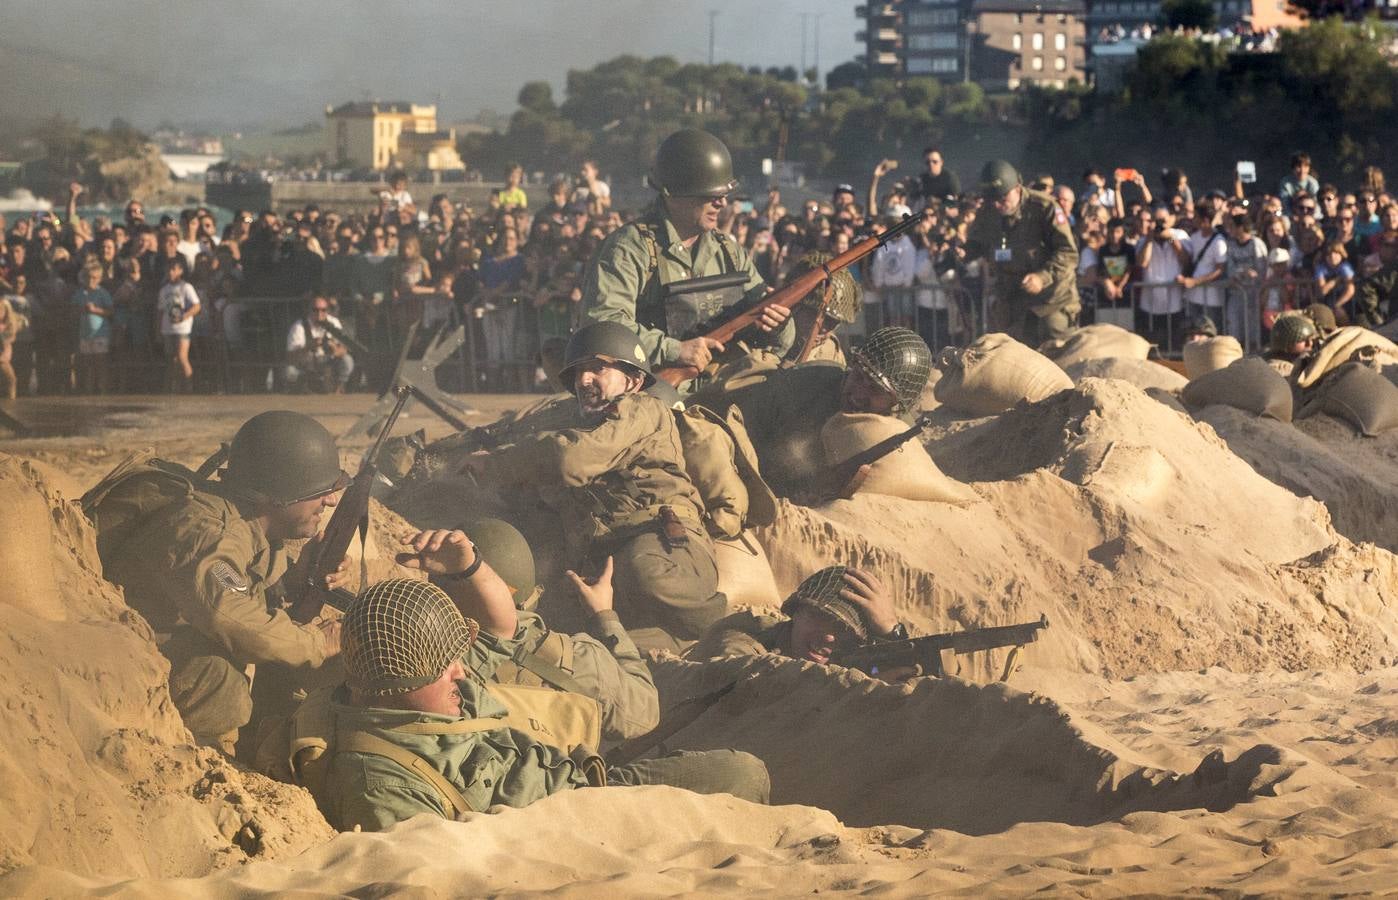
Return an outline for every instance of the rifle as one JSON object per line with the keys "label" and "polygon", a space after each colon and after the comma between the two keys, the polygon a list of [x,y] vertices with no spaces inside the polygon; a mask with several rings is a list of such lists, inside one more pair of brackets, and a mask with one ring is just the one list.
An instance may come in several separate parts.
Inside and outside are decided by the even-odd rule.
{"label": "rifle", "polygon": [[[845,497],[852,493],[851,486],[857,479],[861,468],[872,464],[898,450],[906,443],[919,436],[931,421],[930,413],[922,413],[910,428],[884,439],[825,471],[819,479],[816,496],[821,501]],[[853,489],[857,490],[859,484],[853,484]]]}
{"label": "rifle", "polygon": [[[850,266],[897,238],[921,221],[921,214],[906,216],[898,223],[880,234],[870,236],[836,257],[788,282],[785,286],[761,298],[744,310],[723,321],[703,336],[726,344],[742,331],[758,322],[764,308],[778,306],[789,310],[795,307],[807,294],[829,278],[833,273]],[[692,366],[675,365],[661,368],[655,371],[655,376],[676,386],[699,375],[700,370]]]}
{"label": "rifle", "polygon": [[367,359],[373,354],[366,346],[347,334],[344,330],[329,322],[318,323],[329,335],[362,359]]}
{"label": "rifle", "polygon": [[342,588],[325,590],[325,577],[336,571],[347,552],[356,532],[367,534],[369,503],[374,482],[378,476],[377,456],[408,400],[413,394],[412,387],[404,385],[394,389],[398,400],[371,448],[364,456],[358,471],[343,493],[320,539],[311,549],[312,556],[306,563],[304,583],[290,586],[296,594],[290,596],[293,618],[306,621],[318,614],[322,605],[327,604],[341,609],[356,596]]}
{"label": "rifle", "polygon": [[918,674],[940,677],[944,674],[940,652],[950,650],[959,655],[1003,647],[1015,647],[1007,662],[1001,680],[1007,680],[1019,648],[1037,640],[1039,631],[1050,626],[1046,615],[1042,614],[1038,621],[1020,624],[938,634],[900,640],[871,642],[850,650],[832,654],[830,664],[856,669],[876,677],[881,670],[914,667]]}

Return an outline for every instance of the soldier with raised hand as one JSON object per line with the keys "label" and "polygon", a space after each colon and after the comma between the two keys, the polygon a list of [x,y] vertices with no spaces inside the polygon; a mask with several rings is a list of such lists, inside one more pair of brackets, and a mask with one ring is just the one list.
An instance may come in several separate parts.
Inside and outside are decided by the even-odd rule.
{"label": "soldier with raised hand", "polygon": [[[768,290],[747,251],[728,234],[718,231],[719,217],[737,186],[728,149],[717,137],[698,129],[684,129],[671,134],[658,149],[649,182],[658,194],[655,202],[638,221],[621,227],[604,241],[586,269],[582,299],[591,320],[619,323],[638,336],[649,367],[692,366],[703,371],[716,355],[729,349],[719,342],[702,336],[684,336],[688,331],[737,304],[757,303]],[[795,341],[787,309],[769,305],[752,336],[752,341],[785,355]],[[721,291],[677,292],[672,288],[691,279],[739,272],[749,276],[740,287]]]}
{"label": "soldier with raised hand", "polygon": [[1035,348],[1045,341],[1066,338],[1076,326],[1081,307],[1076,282],[1078,251],[1067,215],[1050,195],[1025,188],[1015,167],[1002,160],[991,160],[982,169],[980,186],[985,202],[967,234],[965,260],[984,259],[993,274],[993,288],[999,325],[1014,337]]}
{"label": "soldier with raised hand", "polygon": [[642,391],[653,383],[645,352],[635,334],[616,322],[595,322],[579,330],[569,341],[560,377],[577,399],[578,407],[573,421],[466,458],[465,466],[484,481],[502,486],[527,487],[538,492],[560,515],[574,569],[597,571],[607,557],[614,557],[619,611],[640,648],[675,647],[700,637],[705,629],[725,613],[727,599],[718,591],[714,548],[703,524],[704,502],[685,471],[682,445],[671,408]]}
{"label": "soldier with raised hand", "polygon": [[[249,419],[235,435],[227,450],[227,467],[217,480],[147,455],[130,458],[83,497],[83,508],[95,524],[104,577],[124,588],[127,602],[150,623],[162,652],[170,662],[169,686],[172,700],[198,742],[232,752],[240,730],[253,715],[253,699],[246,666],[318,667],[339,652],[340,623],[330,619],[298,624],[282,608],[287,587],[305,584],[304,566],[290,559],[283,542],[317,537],[322,513],[334,505],[350,477],[341,469],[334,439],[322,425],[304,414],[272,410]],[[343,581],[344,562],[324,587],[339,587]]]}
{"label": "soldier with raised hand", "polygon": [[[346,683],[336,690],[315,692],[297,713],[294,733],[315,733],[314,724],[323,724],[325,753],[320,776],[305,778],[330,823],[341,830],[381,830],[420,813],[453,818],[501,804],[519,808],[554,793],[588,786],[666,784],[703,793],[727,793],[755,802],[766,802],[771,789],[766,767],[755,756],[730,750],[675,753],[622,766],[606,766],[591,746],[577,745],[567,749],[541,740],[546,723],[529,723],[534,732],[511,727],[508,710],[483,680],[518,648],[518,619],[508,584],[484,561],[465,532],[440,530],[416,534],[398,562],[430,572],[430,581],[392,580],[373,585],[347,610],[344,622]],[[479,622],[464,616],[462,609],[481,615]]]}

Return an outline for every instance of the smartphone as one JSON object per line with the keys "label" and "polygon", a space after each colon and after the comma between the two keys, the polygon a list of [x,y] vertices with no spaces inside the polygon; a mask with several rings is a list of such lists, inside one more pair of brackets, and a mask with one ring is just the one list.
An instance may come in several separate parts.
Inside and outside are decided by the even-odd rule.
{"label": "smartphone", "polygon": [[1116,168],[1114,174],[1115,179],[1121,183],[1133,182],[1138,176],[1138,172],[1133,168]]}
{"label": "smartphone", "polygon": [[1236,166],[1236,170],[1239,180],[1244,183],[1254,183],[1257,181],[1256,166],[1254,161],[1239,161]]}

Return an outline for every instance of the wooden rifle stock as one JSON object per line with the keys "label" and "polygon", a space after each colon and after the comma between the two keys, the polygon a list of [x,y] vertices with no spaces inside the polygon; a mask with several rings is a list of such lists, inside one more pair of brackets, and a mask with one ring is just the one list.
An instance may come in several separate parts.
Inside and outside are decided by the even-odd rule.
{"label": "wooden rifle stock", "polygon": [[[703,336],[727,345],[741,331],[758,322],[765,307],[777,306],[791,310],[810,292],[836,272],[852,265],[909,230],[921,220],[921,215],[910,215],[882,233],[870,236],[821,266],[810,270],[755,303],[752,307],[725,321]],[[655,370],[656,377],[676,386],[699,375],[700,370],[692,366],[669,366]]]}
{"label": "wooden rifle stock", "polygon": [[377,455],[413,391],[408,385],[396,388],[397,402],[351,482],[345,489],[319,541],[312,545],[312,556],[305,569],[306,577],[304,583],[292,587],[300,593],[292,599],[293,617],[304,621],[314,617],[330,595],[342,603],[353,599],[353,595],[341,590],[327,591],[324,586],[326,577],[335,572],[346,555],[356,532],[367,529],[369,504],[374,480],[378,475]]}

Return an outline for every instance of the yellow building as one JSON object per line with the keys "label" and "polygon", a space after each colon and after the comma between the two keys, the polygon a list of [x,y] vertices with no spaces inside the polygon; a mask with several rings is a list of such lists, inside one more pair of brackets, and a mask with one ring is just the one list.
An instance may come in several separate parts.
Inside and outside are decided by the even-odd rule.
{"label": "yellow building", "polygon": [[438,131],[436,106],[399,102],[360,101],[326,108],[326,144],[329,157],[338,164],[376,169],[400,168],[412,170],[458,170],[466,168],[456,149],[455,130]]}

